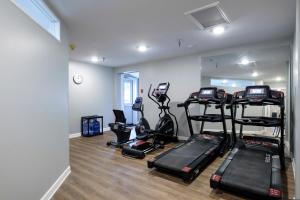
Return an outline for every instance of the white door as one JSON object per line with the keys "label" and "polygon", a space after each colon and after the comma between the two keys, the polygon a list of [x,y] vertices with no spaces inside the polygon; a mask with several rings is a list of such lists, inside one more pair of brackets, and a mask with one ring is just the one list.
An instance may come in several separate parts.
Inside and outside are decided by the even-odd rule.
{"label": "white door", "polygon": [[132,109],[133,101],[133,80],[129,78],[125,78],[124,81],[123,89],[124,89],[123,93],[124,95],[123,99],[124,113],[128,124],[134,123],[133,120],[133,113]]}

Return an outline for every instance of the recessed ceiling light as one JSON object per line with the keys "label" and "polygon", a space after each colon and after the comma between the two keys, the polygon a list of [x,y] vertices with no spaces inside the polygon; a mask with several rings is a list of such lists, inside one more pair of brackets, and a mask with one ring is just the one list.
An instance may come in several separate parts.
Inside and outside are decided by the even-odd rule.
{"label": "recessed ceiling light", "polygon": [[145,45],[139,45],[137,48],[138,51],[141,52],[146,52],[148,49],[149,48]]}
{"label": "recessed ceiling light", "polygon": [[223,34],[225,30],[224,26],[219,25],[219,26],[214,27],[212,30],[213,34],[218,35],[219,35]]}
{"label": "recessed ceiling light", "polygon": [[277,82],[282,81],[282,78],[280,77],[276,77],[276,81],[279,81]]}
{"label": "recessed ceiling light", "polygon": [[252,77],[257,77],[258,75],[258,73],[257,72],[253,72],[252,75]]}
{"label": "recessed ceiling light", "polygon": [[186,47],[190,48],[193,48],[194,45],[191,44]]}
{"label": "recessed ceiling light", "polygon": [[247,58],[243,58],[241,61],[241,64],[244,65],[248,65],[250,62]]}
{"label": "recessed ceiling light", "polygon": [[94,63],[98,63],[99,62],[99,58],[97,56],[93,56],[91,59],[92,62]]}
{"label": "recessed ceiling light", "polygon": [[241,65],[245,65],[245,66],[256,62],[252,60],[252,61],[247,58],[248,57],[243,57],[245,58],[241,58],[243,59],[237,64]]}
{"label": "recessed ceiling light", "polygon": [[228,83],[228,79],[227,81],[226,79],[221,82],[224,84]]}

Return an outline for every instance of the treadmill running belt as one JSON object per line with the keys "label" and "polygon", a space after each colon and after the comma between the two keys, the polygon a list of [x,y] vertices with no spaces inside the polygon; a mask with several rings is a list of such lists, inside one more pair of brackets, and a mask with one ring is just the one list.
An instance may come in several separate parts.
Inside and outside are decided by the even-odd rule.
{"label": "treadmill running belt", "polygon": [[167,154],[167,155],[160,158],[155,162],[157,166],[159,166],[173,170],[182,170],[182,168],[187,166],[206,152],[206,151],[215,146],[215,148],[217,147],[216,143],[210,140],[204,139],[200,139],[202,140],[193,140],[173,150]]}
{"label": "treadmill running belt", "polygon": [[240,149],[234,157],[230,164],[225,171],[225,173],[223,174],[221,182],[225,185],[231,188],[236,188],[242,191],[246,191],[252,193],[258,194],[264,196],[268,196],[270,184],[272,166],[271,161],[271,155],[269,154],[270,157],[268,157],[266,152],[262,151],[246,149],[247,150]]}

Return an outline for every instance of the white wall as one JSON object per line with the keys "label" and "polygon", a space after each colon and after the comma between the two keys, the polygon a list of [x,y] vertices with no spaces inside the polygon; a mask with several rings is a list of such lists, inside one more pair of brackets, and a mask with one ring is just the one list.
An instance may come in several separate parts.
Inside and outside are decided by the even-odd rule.
{"label": "white wall", "polygon": [[0,1],[0,23],[2,27],[0,33],[0,66],[1,72],[0,89],[1,93],[0,116],[1,125],[0,154],[1,161],[0,170],[0,199],[5,200],[35,200],[40,199],[69,165],[68,126],[68,84],[67,80],[68,74],[68,43],[64,26],[62,25],[61,43],[41,28],[19,9],[9,0]]}
{"label": "white wall", "polygon": [[[69,63],[69,121],[70,133],[80,133],[80,121],[82,116],[91,115],[99,115],[104,116],[104,128],[109,126],[107,124],[114,121],[112,109],[113,109],[113,91],[114,87],[113,76],[113,69],[109,67],[105,67],[97,65],[78,62],[73,61]],[[82,84],[78,85],[73,82],[73,78],[74,74],[81,74],[84,80]]]}
{"label": "white wall", "polygon": [[300,100],[300,96],[299,80],[300,82],[299,74],[300,62],[299,64],[300,54],[299,48],[300,46],[300,0],[297,0],[297,4],[296,9],[297,9],[296,16],[296,27],[293,48],[293,68],[292,75],[293,73],[292,81],[293,79],[292,87],[291,92],[292,90],[292,105],[293,103],[294,107],[292,107],[291,112],[292,116],[291,117],[292,125],[292,129],[294,132],[294,144],[295,148],[294,152],[295,164],[295,173],[296,177],[295,182],[296,186],[295,187],[296,199],[300,199],[300,144],[299,146],[300,141],[300,137],[299,133],[300,127],[299,121],[300,123],[300,108],[299,104]]}
{"label": "white wall", "polygon": [[199,90],[201,82],[201,60],[199,56],[186,56],[182,57],[160,61],[152,62],[144,64],[134,67],[129,67],[115,68],[115,92],[116,90],[114,108],[120,108],[119,96],[120,92],[119,74],[123,72],[132,71],[136,71],[140,73],[140,89],[144,90],[143,94],[139,94],[144,98],[145,110],[145,116],[153,129],[155,124],[158,120],[159,111],[156,104],[150,100],[147,96],[148,89],[151,83],[155,87],[161,82],[170,82],[171,85],[168,94],[171,99],[171,112],[175,114],[179,122],[179,136],[189,136],[189,132],[186,120],[186,117],[183,108],[177,108],[177,104],[182,102],[186,100],[191,92]]}
{"label": "white wall", "polygon": [[[264,82],[264,84],[268,85],[273,89],[283,89],[287,90],[288,86],[286,81],[282,81],[280,82]],[[285,94],[286,96],[288,95],[286,94]],[[286,78],[288,78],[287,76]]]}

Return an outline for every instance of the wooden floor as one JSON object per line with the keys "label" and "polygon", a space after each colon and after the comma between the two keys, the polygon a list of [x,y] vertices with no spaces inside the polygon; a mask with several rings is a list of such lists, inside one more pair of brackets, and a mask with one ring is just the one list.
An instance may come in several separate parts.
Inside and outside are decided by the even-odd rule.
{"label": "wooden floor", "polygon": [[[146,165],[146,160],[160,153],[159,152],[149,155],[143,160],[124,158],[117,149],[106,147],[106,142],[114,136],[110,131],[104,135],[91,138],[76,138],[70,140],[70,161],[72,173],[66,180],[54,196],[53,200],[113,200],[151,200],[164,200],[168,199],[173,200],[185,199],[194,200],[214,199],[215,200],[236,200],[242,198],[220,191],[212,191],[209,185],[209,181],[211,174],[215,172],[218,167],[221,163],[223,159],[219,158],[212,163],[207,169],[203,171],[197,179],[190,184],[183,183],[181,179],[152,170],[148,169]],[[284,175],[285,195],[284,199],[291,199],[294,195],[294,187],[293,174],[289,163],[287,169]]]}

